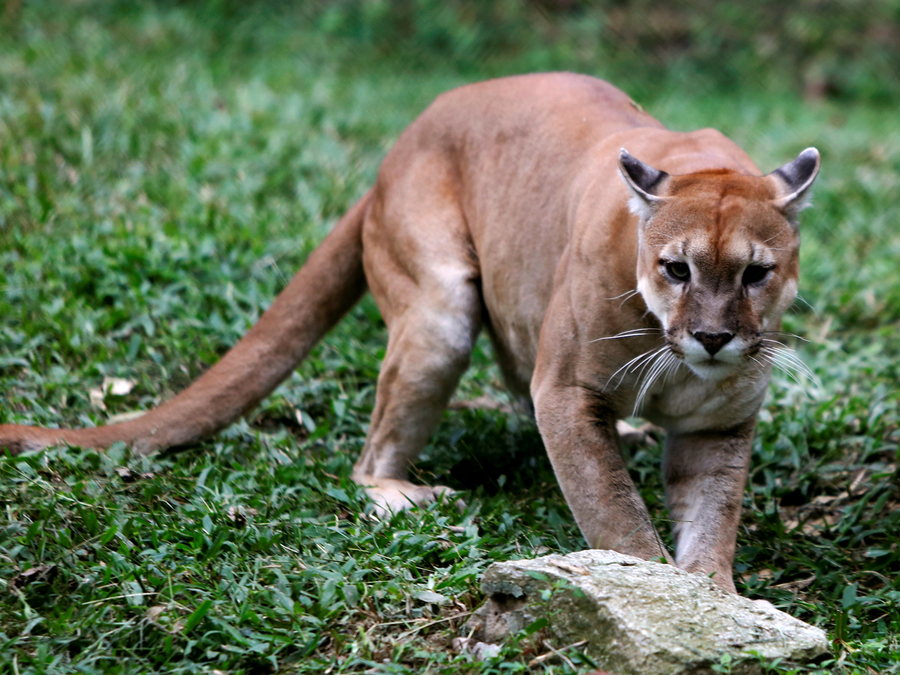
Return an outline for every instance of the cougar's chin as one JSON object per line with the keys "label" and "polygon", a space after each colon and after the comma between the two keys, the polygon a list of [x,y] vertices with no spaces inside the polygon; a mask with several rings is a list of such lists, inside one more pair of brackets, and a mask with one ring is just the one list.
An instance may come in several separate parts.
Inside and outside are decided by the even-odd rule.
{"label": "cougar's chin", "polygon": [[736,372],[740,368],[738,363],[722,361],[717,359],[712,358],[704,361],[694,362],[685,359],[684,363],[688,366],[691,371],[701,379],[709,381],[719,381],[724,379]]}

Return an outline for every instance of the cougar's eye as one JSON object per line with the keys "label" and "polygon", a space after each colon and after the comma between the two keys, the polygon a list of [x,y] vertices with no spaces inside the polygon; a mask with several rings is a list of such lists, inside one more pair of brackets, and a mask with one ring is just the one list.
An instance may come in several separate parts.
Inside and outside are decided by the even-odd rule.
{"label": "cougar's eye", "polygon": [[767,279],[773,267],[753,264],[747,267],[744,272],[742,278],[742,284],[745,286],[751,286],[760,284]]}
{"label": "cougar's eye", "polygon": [[684,262],[670,261],[662,261],[664,264],[665,270],[668,276],[672,279],[679,282],[687,282],[690,278],[690,268],[688,264]]}

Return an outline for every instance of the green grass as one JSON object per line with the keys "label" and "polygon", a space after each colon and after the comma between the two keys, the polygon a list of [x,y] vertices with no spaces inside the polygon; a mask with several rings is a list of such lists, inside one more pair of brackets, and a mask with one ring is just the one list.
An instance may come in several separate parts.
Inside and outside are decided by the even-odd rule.
{"label": "green grass", "polygon": [[[380,57],[306,19],[263,13],[249,21],[225,20],[188,5],[35,4],[0,34],[0,421],[52,425],[101,424],[115,414],[149,407],[175,393],[218,358],[252,324],[336,219],[371,183],[381,159],[397,135],[439,91],[484,77],[551,65],[609,76],[613,71],[562,49],[494,56],[481,70],[433,61],[411,70],[396,53]],[[505,647],[500,659],[475,665],[448,647],[481,599],[478,578],[492,561],[583,547],[530,421],[495,411],[448,411],[418,468],[418,481],[446,483],[465,491],[465,512],[444,503],[382,524],[363,517],[365,501],[347,477],[364,438],[386,331],[372,302],[367,298],[254,414],[209,442],[180,454],[134,459],[119,447],[106,454],[62,448],[0,462],[0,673],[267,672],[571,672],[560,660],[529,669],[535,648],[526,638]],[[693,87],[690,73],[673,67],[663,79],[615,79],[671,128],[719,127],[769,171],[811,144],[823,151],[814,209],[803,215],[802,297],[785,328],[810,340],[796,346],[823,384],[810,392],[788,378],[776,377],[760,425],[735,561],[741,590],[828,630],[834,657],[810,668],[768,663],[773,672],[900,673],[900,489],[898,485],[900,308],[900,138],[897,103],[803,101],[787,89]],[[480,341],[460,397],[505,396],[487,343]],[[663,528],[658,446],[634,451],[629,465]],[[106,411],[90,404],[89,390],[113,375],[137,382],[130,395],[105,399]],[[581,673],[591,664],[571,655]]]}

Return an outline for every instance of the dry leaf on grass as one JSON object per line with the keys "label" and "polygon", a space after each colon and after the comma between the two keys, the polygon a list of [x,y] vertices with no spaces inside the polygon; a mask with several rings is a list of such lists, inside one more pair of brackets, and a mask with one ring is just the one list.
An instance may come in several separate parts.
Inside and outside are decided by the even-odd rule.
{"label": "dry leaf on grass", "polygon": [[454,651],[467,654],[475,661],[481,661],[489,659],[499,655],[501,648],[499,645],[481,642],[468,637],[458,637],[453,639],[451,644]]}
{"label": "dry leaf on grass", "polygon": [[230,506],[227,511],[227,517],[236,527],[241,528],[245,527],[248,522],[248,518],[259,514],[256,508],[247,508],[240,506]]}
{"label": "dry leaf on grass", "polygon": [[450,603],[450,599],[442,594],[427,589],[423,589],[414,593],[414,598],[422,602],[430,604],[445,605]]}
{"label": "dry leaf on grass", "polygon": [[107,395],[118,396],[124,396],[130,393],[133,389],[137,381],[121,378],[105,377],[102,384],[102,389]]}
{"label": "dry leaf on grass", "polygon": [[134,473],[127,467],[122,466],[115,469],[116,472],[125,483],[131,483],[140,480],[145,480],[153,478],[155,474],[150,472],[142,473]]}
{"label": "dry leaf on grass", "polygon": [[112,415],[108,417],[107,424],[117,424],[134,420],[143,416],[147,411],[135,410]]}
{"label": "dry leaf on grass", "polygon": [[130,393],[133,389],[136,383],[136,381],[122,378],[105,377],[100,388],[92,388],[88,390],[90,402],[92,406],[101,410],[106,410],[105,399],[108,396],[124,396]]}
{"label": "dry leaf on grass", "polygon": [[152,622],[156,622],[163,612],[167,611],[167,607],[162,605],[151,606],[151,607],[147,609],[145,615],[148,620]]}
{"label": "dry leaf on grass", "polygon": [[89,392],[89,399],[92,406],[100,410],[106,411],[106,407],[104,401],[104,395],[102,390],[98,388],[90,388],[88,394]]}
{"label": "dry leaf on grass", "polygon": [[494,399],[488,396],[481,396],[474,399],[460,399],[452,401],[448,404],[448,409],[496,410],[508,414],[514,413],[513,407],[506,403]]}
{"label": "dry leaf on grass", "polygon": [[9,583],[9,589],[14,592],[36,581],[51,581],[55,576],[58,571],[57,565],[41,565],[29,569],[14,576]]}
{"label": "dry leaf on grass", "polygon": [[654,437],[662,437],[665,433],[663,429],[648,422],[635,427],[623,420],[616,421],[616,429],[622,444],[629,447],[644,445],[653,445],[656,441]]}
{"label": "dry leaf on grass", "polygon": [[759,580],[765,580],[773,578],[774,574],[773,570],[766,568],[764,568],[759,570],[748,572],[741,575],[744,582],[748,581],[754,573]]}
{"label": "dry leaf on grass", "polygon": [[794,580],[773,585],[772,588],[775,588],[787,590],[795,594],[808,588],[816,579],[816,575],[812,575],[806,578]]}

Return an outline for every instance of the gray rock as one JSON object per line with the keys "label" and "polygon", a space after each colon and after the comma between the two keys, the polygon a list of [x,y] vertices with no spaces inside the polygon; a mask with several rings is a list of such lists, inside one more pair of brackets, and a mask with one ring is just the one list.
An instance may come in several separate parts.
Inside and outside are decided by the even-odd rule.
{"label": "gray rock", "polygon": [[791,662],[803,662],[829,652],[826,634],[820,629],[793,618],[765,601],[754,601],[724,591],[703,575],[691,574],[670,565],[645,561],[610,551],[590,550],[566,555],[550,555],[535,559],[492,564],[485,573],[481,586],[489,598],[470,620],[465,633],[486,643],[499,642],[539,621],[544,635],[558,647],[586,640],[586,651],[602,668],[626,675],[679,675],[713,673],[711,666],[730,660],[733,674],[761,673],[760,657],[766,660],[781,658]]}

